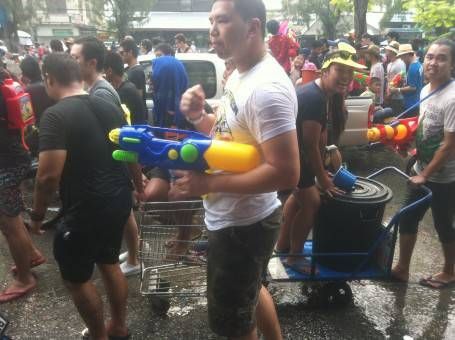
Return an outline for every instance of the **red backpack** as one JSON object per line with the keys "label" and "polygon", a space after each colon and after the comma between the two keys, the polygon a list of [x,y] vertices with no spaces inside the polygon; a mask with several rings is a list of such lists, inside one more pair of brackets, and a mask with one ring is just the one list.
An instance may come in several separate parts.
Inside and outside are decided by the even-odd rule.
{"label": "red backpack", "polygon": [[17,130],[21,131],[23,145],[28,151],[28,148],[24,140],[24,130],[28,125],[32,125],[35,121],[35,116],[30,95],[24,91],[23,87],[17,82],[10,78],[6,78],[0,85],[1,92],[6,105],[6,111],[5,120],[7,121],[8,129]]}

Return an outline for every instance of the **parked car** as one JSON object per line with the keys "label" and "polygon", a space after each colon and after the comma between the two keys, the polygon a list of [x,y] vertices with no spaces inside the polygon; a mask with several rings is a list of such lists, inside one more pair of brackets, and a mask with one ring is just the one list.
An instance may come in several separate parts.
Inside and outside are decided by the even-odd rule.
{"label": "parked car", "polygon": [[[222,95],[222,79],[225,68],[224,61],[214,54],[206,53],[187,53],[185,54],[176,54],[176,58],[182,61],[187,71],[189,79],[189,87],[200,83],[204,89],[206,95],[207,101],[212,107],[216,107]],[[340,146],[356,146],[368,144],[367,135],[369,112],[373,105],[373,101],[371,97],[349,97],[345,100],[348,111],[348,119],[345,130],[340,139]],[[149,81],[152,70],[151,62],[155,57],[151,55],[143,55],[138,58],[139,63],[144,66],[144,71]],[[152,96],[147,87],[147,92],[146,99],[150,117],[151,117],[153,106]]]}

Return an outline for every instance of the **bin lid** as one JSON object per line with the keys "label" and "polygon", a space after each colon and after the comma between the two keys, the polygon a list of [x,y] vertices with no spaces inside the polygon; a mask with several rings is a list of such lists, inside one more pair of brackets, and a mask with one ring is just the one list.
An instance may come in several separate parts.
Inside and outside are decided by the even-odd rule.
{"label": "bin lid", "polygon": [[356,204],[384,204],[391,200],[393,196],[393,193],[391,189],[385,185],[379,182],[374,180],[361,177],[358,177],[356,182],[352,191],[342,195],[337,195],[333,197],[333,199],[340,202]]}

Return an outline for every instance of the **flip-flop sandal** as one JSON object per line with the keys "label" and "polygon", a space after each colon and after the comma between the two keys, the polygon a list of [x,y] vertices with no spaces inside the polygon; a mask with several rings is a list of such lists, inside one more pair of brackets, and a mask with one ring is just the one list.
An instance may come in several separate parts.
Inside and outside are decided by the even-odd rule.
{"label": "flip-flop sandal", "polygon": [[434,279],[431,275],[430,277],[421,279],[419,282],[420,285],[434,289],[442,289],[449,288],[453,286],[455,286],[455,281],[451,281],[447,282],[436,279]]}
{"label": "flip-flop sandal", "polygon": [[[36,258],[31,260],[30,263],[30,269],[33,268],[34,268],[43,264],[47,261],[45,257],[43,255],[42,257]],[[15,265],[13,266],[12,266],[10,270],[13,274],[17,274],[17,266]]]}
{"label": "flip-flop sandal", "polygon": [[0,304],[10,302],[25,296],[27,295],[36,288],[36,283],[35,285],[29,288],[25,289],[18,289],[7,292],[6,291],[6,290],[0,293]]}

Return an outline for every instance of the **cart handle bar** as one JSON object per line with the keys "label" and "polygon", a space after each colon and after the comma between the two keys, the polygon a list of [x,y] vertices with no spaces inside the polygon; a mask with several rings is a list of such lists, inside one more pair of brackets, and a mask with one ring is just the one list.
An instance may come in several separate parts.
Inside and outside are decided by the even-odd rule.
{"label": "cart handle bar", "polygon": [[[431,201],[432,197],[432,193],[430,189],[423,185],[419,187],[426,193],[425,196],[408,205],[401,208],[393,217],[389,223],[390,226],[398,222],[399,217],[403,214],[409,211],[413,210],[419,206]],[[386,167],[377,171],[367,177],[367,179],[371,179],[380,175],[386,172],[390,171],[394,172],[408,180],[410,177],[406,174],[397,168],[392,166]]]}

